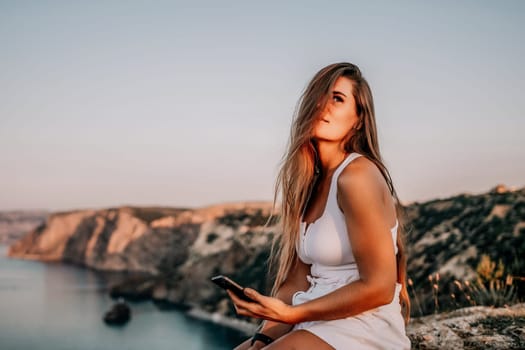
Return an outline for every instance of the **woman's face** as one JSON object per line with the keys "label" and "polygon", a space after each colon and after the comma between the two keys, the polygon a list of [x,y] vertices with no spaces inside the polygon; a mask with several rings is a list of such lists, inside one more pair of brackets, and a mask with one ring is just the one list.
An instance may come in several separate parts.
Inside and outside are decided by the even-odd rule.
{"label": "woman's face", "polygon": [[312,136],[318,140],[335,141],[341,141],[358,121],[358,117],[356,113],[356,109],[355,100],[353,96],[353,89],[351,80],[341,76],[336,81],[334,85],[333,90],[329,92],[329,98],[325,108],[320,114],[319,118],[315,123]]}

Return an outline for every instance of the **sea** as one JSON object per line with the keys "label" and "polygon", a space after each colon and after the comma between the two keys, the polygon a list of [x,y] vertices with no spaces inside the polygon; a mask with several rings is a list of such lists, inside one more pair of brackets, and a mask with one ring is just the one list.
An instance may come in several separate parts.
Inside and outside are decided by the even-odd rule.
{"label": "sea", "polygon": [[102,350],[106,349],[153,350],[172,349],[191,350],[221,350],[232,349],[247,337],[241,332],[213,323],[190,317],[180,310],[162,308],[150,301],[129,302],[131,309],[131,320],[122,326],[108,326],[103,321],[103,315],[116,302],[109,296],[108,287],[111,279],[105,274],[81,267],[67,264],[14,259],[7,257],[8,246],[0,246],[0,350]]}

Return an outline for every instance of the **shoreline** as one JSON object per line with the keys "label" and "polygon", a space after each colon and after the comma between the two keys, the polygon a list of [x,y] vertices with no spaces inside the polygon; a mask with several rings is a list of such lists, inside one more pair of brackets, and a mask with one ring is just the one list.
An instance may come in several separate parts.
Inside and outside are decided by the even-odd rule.
{"label": "shoreline", "polygon": [[[252,336],[255,332],[258,326],[249,322],[225,316],[217,312],[213,313],[206,311],[198,306],[194,306],[186,311],[179,310],[190,317],[222,326],[238,331],[244,334],[248,337]],[[9,245],[0,245],[0,251],[4,250],[3,256],[8,259],[34,261],[44,263],[49,263],[68,264],[60,259],[48,259],[36,254],[22,254],[13,256],[9,254]],[[90,270],[90,266],[81,265],[79,268]],[[95,270],[96,273],[103,273],[108,271],[103,271]],[[152,298],[148,298],[148,301],[152,302],[156,301]],[[112,272],[122,272],[120,271],[109,271]]]}
{"label": "shoreline", "polygon": [[239,331],[243,333],[248,337],[252,336],[255,332],[258,326],[249,322],[225,316],[219,313],[211,313],[204,310],[198,307],[194,307],[189,310],[185,312],[185,314],[196,319],[202,320],[206,321],[233,329]]}

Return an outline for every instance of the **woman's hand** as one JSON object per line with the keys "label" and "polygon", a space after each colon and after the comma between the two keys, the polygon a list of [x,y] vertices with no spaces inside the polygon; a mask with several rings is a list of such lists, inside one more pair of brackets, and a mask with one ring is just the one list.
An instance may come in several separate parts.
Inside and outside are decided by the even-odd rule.
{"label": "woman's hand", "polygon": [[229,290],[227,292],[234,304],[237,315],[240,315],[269,320],[289,324],[294,324],[300,322],[300,316],[295,307],[287,304],[276,298],[265,296],[250,288],[245,288],[244,293],[256,302],[248,302],[242,300]]}

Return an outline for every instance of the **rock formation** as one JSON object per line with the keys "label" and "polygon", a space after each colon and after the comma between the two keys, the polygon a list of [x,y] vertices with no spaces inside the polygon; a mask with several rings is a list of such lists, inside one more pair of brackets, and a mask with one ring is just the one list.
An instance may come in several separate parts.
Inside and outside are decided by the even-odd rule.
{"label": "rock formation", "polygon": [[36,227],[44,223],[49,213],[43,210],[13,210],[11,211],[6,211],[0,212],[0,245],[11,245]]}
{"label": "rock formation", "polygon": [[408,324],[407,333],[412,343],[414,349],[515,349],[525,349],[525,304],[521,303],[502,308],[494,308],[483,306],[468,307],[449,312],[415,318]]}
{"label": "rock formation", "polygon": [[[134,272],[141,273],[141,277],[113,287],[111,295],[152,299],[158,302],[167,302],[187,308],[195,307],[211,315],[236,316],[225,293],[209,281],[210,277],[217,274],[227,275],[239,283],[269,293],[266,264],[274,234],[278,232],[277,217],[268,222],[272,208],[268,201],[225,204],[196,209],[180,208],[151,208],[125,207],[96,210],[81,210],[49,214],[45,222],[11,246],[9,253],[11,257],[70,262],[95,269]],[[525,188],[473,195],[465,194],[406,206],[405,239],[408,256],[408,275],[414,283],[408,294],[419,295],[418,303],[412,305],[412,317],[458,309],[457,299],[450,298],[458,282],[474,278],[481,254],[485,254],[495,261],[501,259],[507,274],[524,277],[525,266]],[[420,326],[422,334],[447,334],[454,330],[447,324],[448,328],[435,332]],[[523,300],[523,280],[516,279],[519,300]],[[422,323],[444,325],[439,317]],[[427,337],[417,340],[422,344],[435,342]],[[439,284],[439,295],[433,293],[435,284]],[[428,279],[438,273],[440,281]]]}

